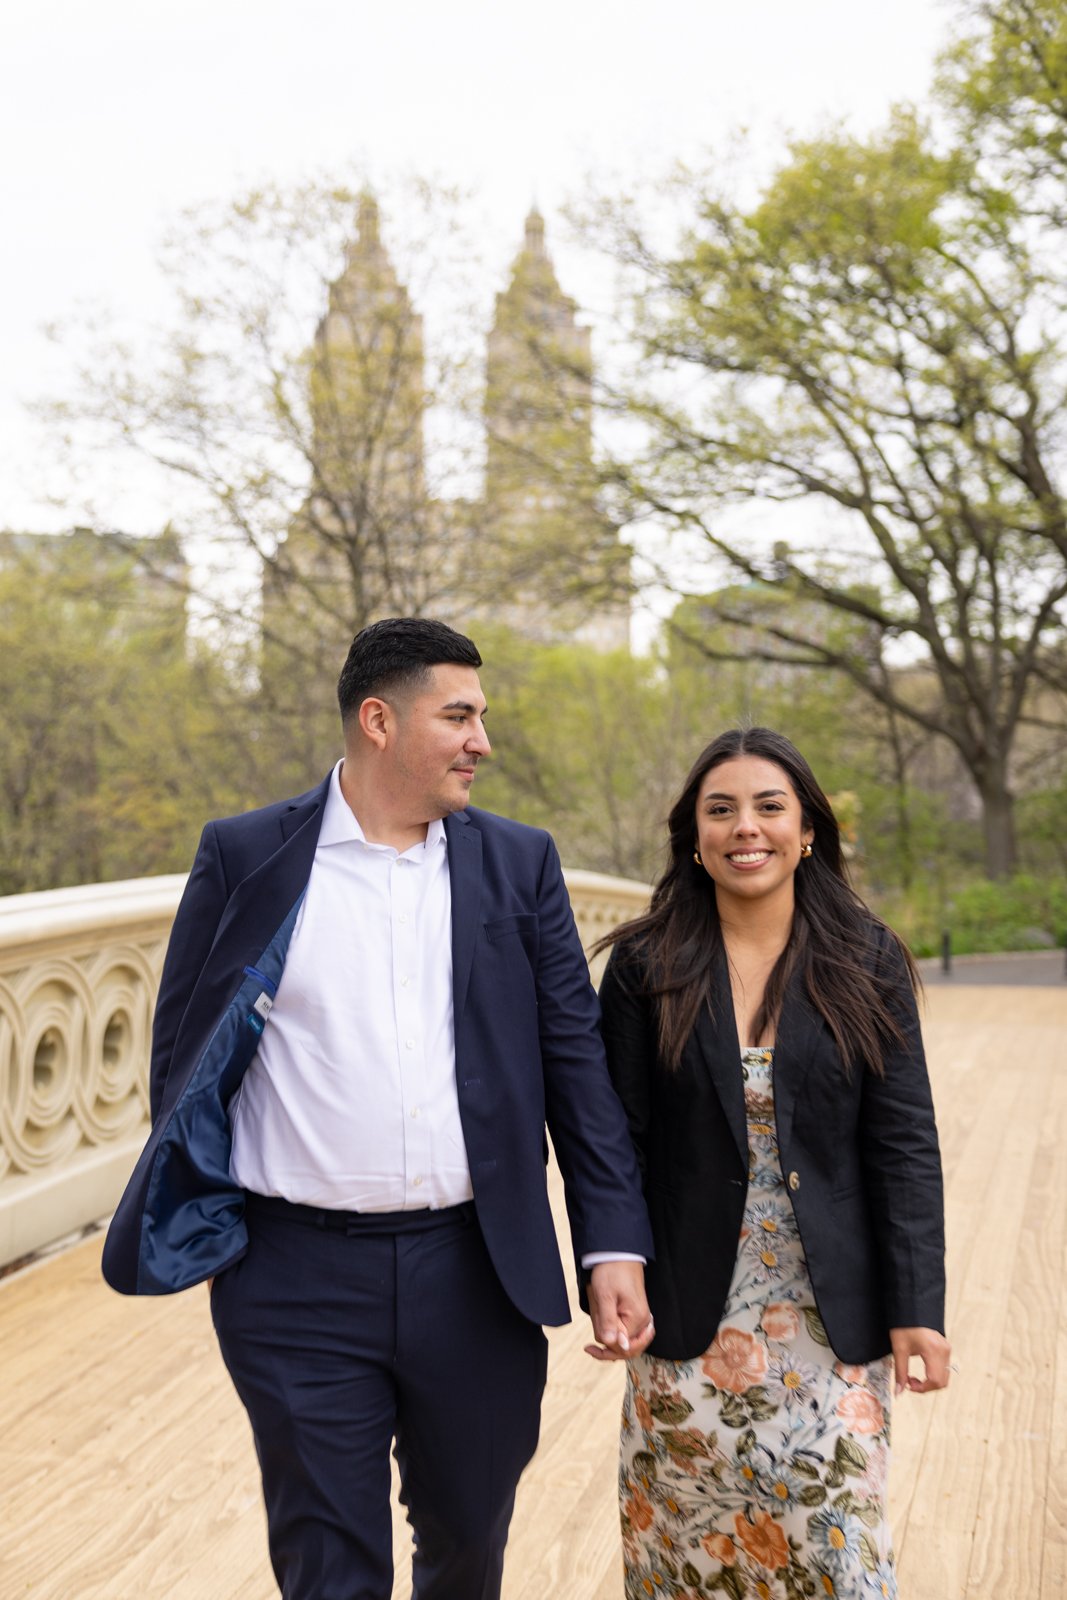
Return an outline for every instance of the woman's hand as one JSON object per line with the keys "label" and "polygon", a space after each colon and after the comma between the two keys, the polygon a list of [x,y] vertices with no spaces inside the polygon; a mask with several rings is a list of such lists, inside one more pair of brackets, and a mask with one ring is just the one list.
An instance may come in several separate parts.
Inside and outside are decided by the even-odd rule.
{"label": "woman's hand", "polygon": [[[945,1388],[949,1381],[951,1348],[945,1337],[934,1329],[920,1327],[892,1328],[890,1334],[895,1373],[895,1391],[898,1396],[906,1389],[916,1393],[922,1393]],[[909,1373],[909,1361],[914,1356],[923,1363],[924,1376],[920,1378]]]}
{"label": "woman's hand", "polygon": [[643,1265],[635,1261],[617,1260],[600,1263],[593,1267],[587,1291],[594,1336],[598,1343],[585,1346],[586,1352],[600,1361],[625,1360],[641,1354],[654,1336],[654,1326],[645,1294]]}

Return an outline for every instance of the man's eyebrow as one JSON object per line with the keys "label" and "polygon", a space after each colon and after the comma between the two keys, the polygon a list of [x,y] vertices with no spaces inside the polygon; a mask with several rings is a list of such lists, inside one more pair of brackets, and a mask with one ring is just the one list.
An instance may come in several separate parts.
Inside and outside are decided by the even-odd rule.
{"label": "man's eyebrow", "polygon": [[484,705],[479,713],[475,705],[471,702],[460,700],[456,700],[446,704],[440,708],[444,711],[460,710],[468,713],[480,714],[483,718],[488,714],[488,706]]}

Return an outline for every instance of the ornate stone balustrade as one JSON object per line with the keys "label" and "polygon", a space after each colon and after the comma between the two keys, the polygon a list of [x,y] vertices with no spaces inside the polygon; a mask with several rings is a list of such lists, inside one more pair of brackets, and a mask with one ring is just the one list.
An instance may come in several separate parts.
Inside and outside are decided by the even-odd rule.
{"label": "ornate stone balustrade", "polygon": [[0,898],[0,1262],[11,1261],[111,1210],[144,1138],[147,1122],[146,1072],[151,1014],[168,933],[185,877],[179,875]]}
{"label": "ornate stone balustrade", "polygon": [[[565,869],[565,879],[582,942],[587,951],[605,934],[618,925],[635,917],[647,908],[650,890],[648,886],[634,881],[592,872]],[[590,968],[595,982],[599,982],[607,957],[606,953],[590,958]]]}
{"label": "ornate stone balustrade", "polygon": [[[14,1260],[111,1212],[148,1129],[147,1069],[151,1016],[168,935],[184,881],[184,874],[0,898],[0,1265]],[[566,876],[581,935],[587,948],[612,926],[638,913],[648,897],[644,885],[576,870]]]}

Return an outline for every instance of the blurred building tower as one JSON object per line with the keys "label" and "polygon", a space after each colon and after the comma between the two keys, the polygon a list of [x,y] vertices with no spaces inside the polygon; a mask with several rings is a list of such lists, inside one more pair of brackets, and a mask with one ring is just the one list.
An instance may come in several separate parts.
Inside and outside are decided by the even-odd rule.
{"label": "blurred building tower", "polygon": [[440,614],[463,628],[490,619],[543,642],[579,639],[602,648],[627,647],[629,634],[629,553],[596,505],[592,447],[592,370],[589,331],[577,325],[575,302],[562,293],[545,248],[543,218],[533,211],[506,290],[498,295],[488,351],[484,421],[487,438],[485,494],[476,501],[436,499],[427,485],[423,434],[428,403],[422,324],[381,240],[379,206],[366,194],[359,205],[358,226],[307,358],[313,443],[308,497],[264,579],[264,686],[277,685],[279,702],[315,704],[357,628],[381,615]]}
{"label": "blurred building tower", "polygon": [[618,538],[618,530],[598,508],[592,446],[592,360],[590,331],[578,324],[576,302],[562,291],[546,248],[544,220],[535,208],[526,218],[524,246],[514,261],[508,286],[496,298],[495,314],[488,340],[485,409],[487,452],[485,524],[488,559],[501,568],[496,615],[517,630],[542,640],[579,639],[602,648],[625,648],[629,641],[629,554]]}
{"label": "blurred building tower", "polygon": [[[314,493],[328,496],[330,506],[317,508],[331,516],[338,513],[358,527],[384,502],[403,515],[422,504],[425,496],[423,427],[425,403],[423,324],[381,241],[379,207],[370,195],[360,201],[356,238],[348,245],[343,272],[329,287],[328,308],[317,329],[312,360],[311,399],[317,449]],[[372,527],[365,529],[371,554],[375,544]]]}
{"label": "blurred building tower", "polygon": [[293,704],[295,684],[306,679],[309,705],[322,698],[321,683],[332,680],[356,629],[379,615],[423,612],[433,570],[436,515],[425,486],[423,428],[426,405],[422,324],[381,240],[378,205],[368,194],[359,205],[357,234],[347,248],[342,273],[329,287],[327,307],[308,355],[308,394],[312,433],[309,495],[264,575],[264,686],[284,682],[286,703]]}

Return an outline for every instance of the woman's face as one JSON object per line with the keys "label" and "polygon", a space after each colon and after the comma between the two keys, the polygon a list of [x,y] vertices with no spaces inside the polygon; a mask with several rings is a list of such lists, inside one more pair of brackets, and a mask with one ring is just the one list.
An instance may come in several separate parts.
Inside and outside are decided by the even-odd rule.
{"label": "woman's face", "polygon": [[717,764],[706,773],[699,788],[695,817],[697,844],[705,870],[713,881],[718,895],[738,902],[761,901],[777,895],[792,904],[794,874],[800,862],[802,845],[811,843],[815,830],[803,824],[800,802],[785,771],[775,763],[757,756],[741,755]]}

